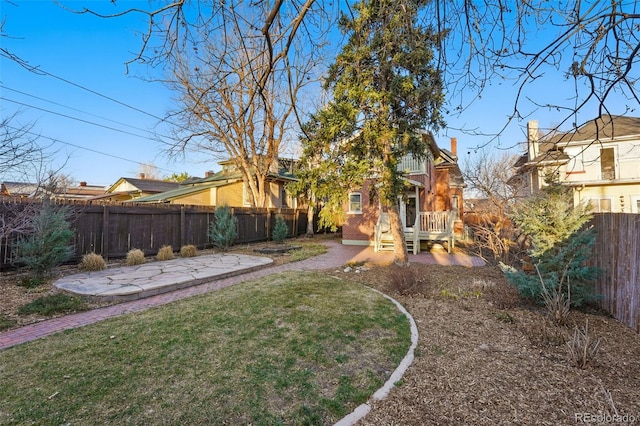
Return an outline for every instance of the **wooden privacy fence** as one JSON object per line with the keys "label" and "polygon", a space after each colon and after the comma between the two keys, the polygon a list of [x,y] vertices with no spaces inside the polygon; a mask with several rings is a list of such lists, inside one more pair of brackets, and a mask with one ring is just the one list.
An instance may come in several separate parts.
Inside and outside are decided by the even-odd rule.
{"label": "wooden privacy fence", "polygon": [[592,222],[597,233],[593,263],[602,271],[596,282],[596,293],[601,295],[600,305],[617,319],[640,333],[640,214],[608,213],[595,214]]}
{"label": "wooden privacy fence", "polygon": [[[209,228],[214,219],[215,207],[200,206],[120,204],[92,204],[74,203],[69,205],[73,212],[72,227],[74,231],[74,242],[75,258],[79,259],[82,255],[92,251],[106,258],[124,257],[131,248],[142,249],[148,255],[155,254],[162,245],[170,245],[176,250],[187,244],[192,244],[199,248],[211,247],[208,236]],[[286,209],[230,208],[237,221],[238,237],[234,243],[239,244],[270,240],[277,216],[283,218],[289,229],[289,238],[306,233],[307,223],[307,210]],[[19,236],[14,234],[0,242],[0,264],[5,265],[10,264],[12,258],[11,247]],[[7,203],[0,202],[0,209],[9,210]],[[10,209],[15,211],[15,205]]]}

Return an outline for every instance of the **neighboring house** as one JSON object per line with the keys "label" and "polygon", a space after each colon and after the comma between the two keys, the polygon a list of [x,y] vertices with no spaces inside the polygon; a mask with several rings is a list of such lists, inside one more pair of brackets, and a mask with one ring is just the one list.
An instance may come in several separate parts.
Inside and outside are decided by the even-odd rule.
{"label": "neighboring house", "polygon": [[94,185],[90,185],[83,181],[78,186],[74,186],[57,189],[54,192],[50,193],[50,198],[58,200],[88,200],[93,199],[96,197],[104,195],[106,189],[104,186]]}
{"label": "neighboring house", "polygon": [[37,195],[41,190],[41,186],[37,184],[22,182],[17,182],[5,181],[0,184],[0,196],[23,197],[33,197]]}
{"label": "neighboring house", "polygon": [[104,194],[93,198],[94,200],[107,201],[129,201],[179,188],[181,184],[174,182],[151,179],[146,179],[142,173],[139,178],[133,178],[121,177],[112,185],[108,188]]}
{"label": "neighboring house", "polygon": [[583,202],[591,204],[594,212],[625,212],[640,213],[640,117],[606,116],[588,122],[574,131],[550,135],[540,138],[537,121],[529,121],[528,126],[528,149],[516,162],[516,174],[511,181],[520,183],[520,195],[527,196],[539,191],[545,184],[545,177],[554,174],[560,183],[573,188],[574,200],[575,205]]}
{"label": "neighboring house", "polygon": [[[214,173],[209,173],[205,178],[191,180],[177,188],[164,192],[146,196],[133,201],[142,203],[161,203],[214,206],[219,205],[227,205],[231,207],[251,207],[250,190],[247,183],[243,181],[243,177],[232,161],[228,160],[219,163],[222,167],[221,171]],[[286,193],[285,184],[295,180],[292,172],[293,160],[287,159],[279,159],[277,165],[267,177],[267,208],[297,208],[297,200]]]}
{"label": "neighboring house", "polygon": [[[450,251],[455,241],[454,229],[462,229],[461,217],[463,204],[462,191],[464,184],[457,162],[456,151],[456,140],[452,140],[452,152],[439,149],[431,132],[423,131],[421,135],[429,148],[423,160],[418,160],[410,156],[403,158],[398,167],[403,170],[406,187],[405,193],[399,200],[399,210],[409,250],[418,253],[425,241],[436,240],[447,241]],[[384,210],[372,191],[376,184],[375,175],[366,180],[361,188],[354,188],[348,195],[348,202],[345,208],[346,217],[342,229],[342,243],[348,245],[373,245],[376,251],[393,249],[393,241],[389,232],[388,213]]]}

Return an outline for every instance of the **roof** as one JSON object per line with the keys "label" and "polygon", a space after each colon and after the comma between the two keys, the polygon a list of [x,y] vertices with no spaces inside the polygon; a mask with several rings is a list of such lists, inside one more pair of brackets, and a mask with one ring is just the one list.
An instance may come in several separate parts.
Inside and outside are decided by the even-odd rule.
{"label": "roof", "polygon": [[432,132],[428,130],[425,130],[421,129],[417,132],[422,135],[424,141],[427,142],[435,158],[439,157],[441,155],[441,151],[437,144]]}
{"label": "roof", "polygon": [[37,184],[25,182],[20,182],[4,181],[1,185],[0,195],[7,196],[31,196],[41,189],[41,185]]}
{"label": "roof", "polygon": [[220,181],[218,182],[211,182],[207,184],[193,185],[194,186],[183,187],[160,193],[129,200],[129,202],[142,203],[162,203],[194,194],[208,190],[215,187],[223,186],[228,183],[225,181]]}
{"label": "roof", "polygon": [[634,117],[607,115],[602,116],[590,121],[576,129],[576,131],[557,134],[542,142],[541,150],[550,149],[549,145],[555,146],[559,145],[563,146],[571,142],[586,141],[621,138],[629,136],[636,136],[640,135],[640,117]]}
{"label": "roof", "polygon": [[[229,171],[223,170],[204,178],[199,179],[189,182],[192,184],[198,185],[199,184],[215,182],[221,182],[230,183],[242,180],[243,176],[239,171]],[[276,173],[268,173],[267,178],[274,180],[284,180],[293,181],[297,180],[291,172],[288,169],[282,168]]]}
{"label": "roof", "polygon": [[556,149],[553,149],[543,152],[526,165],[546,166],[557,165],[563,164],[569,161],[570,157],[560,148]]}
{"label": "roof", "polygon": [[67,198],[89,198],[103,195],[105,192],[105,187],[101,186],[93,185],[82,185],[84,186],[70,187],[56,190],[53,195],[55,196]]}
{"label": "roof", "polygon": [[435,164],[435,169],[449,169],[449,178],[451,186],[461,187],[463,188],[467,186],[464,182],[464,178],[460,169],[459,165],[457,161],[457,156],[454,155],[448,150],[440,148],[440,156],[436,159]]}
{"label": "roof", "polygon": [[175,182],[161,180],[133,178],[122,177],[107,189],[107,192],[111,192],[121,183],[125,181],[139,189],[140,191],[150,193],[158,193],[167,191],[175,189],[181,186],[179,183]]}

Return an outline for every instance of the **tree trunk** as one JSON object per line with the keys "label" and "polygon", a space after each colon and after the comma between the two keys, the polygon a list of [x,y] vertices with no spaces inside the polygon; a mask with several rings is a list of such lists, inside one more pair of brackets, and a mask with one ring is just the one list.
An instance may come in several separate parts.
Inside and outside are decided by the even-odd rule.
{"label": "tree trunk", "polygon": [[393,205],[387,207],[390,221],[390,229],[394,242],[394,263],[403,266],[408,266],[409,263],[407,247],[402,222],[400,219],[399,210],[397,204],[393,202]]}
{"label": "tree trunk", "polygon": [[314,216],[315,210],[313,204],[309,202],[307,214],[307,220],[308,220],[306,232],[305,236],[311,239],[314,235]]}

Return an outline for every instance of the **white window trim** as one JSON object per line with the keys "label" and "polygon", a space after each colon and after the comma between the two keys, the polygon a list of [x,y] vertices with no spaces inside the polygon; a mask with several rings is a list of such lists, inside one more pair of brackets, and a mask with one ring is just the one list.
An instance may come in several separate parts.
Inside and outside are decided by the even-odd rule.
{"label": "white window trim", "polygon": [[[351,214],[362,214],[362,194],[359,192],[350,192],[348,195],[348,213]],[[360,209],[358,210],[352,210],[351,207],[352,204],[351,199],[352,195],[357,195],[360,199]]]}
{"label": "white window trim", "polygon": [[[611,208],[610,212],[614,212],[616,211],[614,201],[614,197],[606,196],[602,196],[600,197],[591,197],[587,199],[587,203],[590,204],[592,200],[598,200],[596,201],[605,200],[609,200]],[[598,213],[601,211],[597,212],[594,211],[594,213]]]}
{"label": "white window trim", "polygon": [[638,206],[638,202],[640,202],[640,195],[633,195],[629,198],[631,198],[631,209],[632,213],[640,214],[640,207]]}

